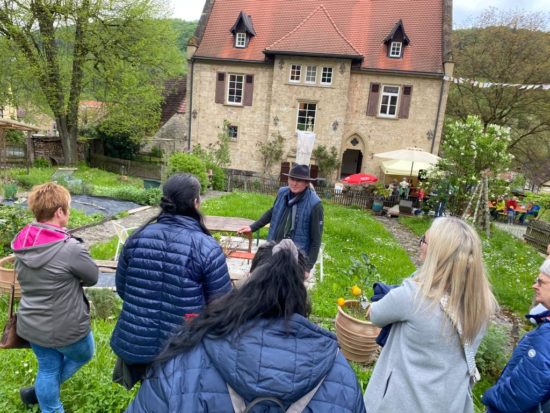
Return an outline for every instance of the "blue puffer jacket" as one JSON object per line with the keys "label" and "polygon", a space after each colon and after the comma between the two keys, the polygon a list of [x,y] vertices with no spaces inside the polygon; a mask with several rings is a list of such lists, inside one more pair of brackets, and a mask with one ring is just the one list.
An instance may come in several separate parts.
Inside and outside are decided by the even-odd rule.
{"label": "blue puffer jacket", "polygon": [[540,403],[550,400],[550,311],[546,311],[537,315],[527,315],[528,318],[532,318],[537,321],[538,327],[524,336],[520,341],[507,365],[496,384],[485,392],[482,399],[483,403],[487,406],[490,413],[524,413],[534,411]]}
{"label": "blue puffer jacket", "polygon": [[211,299],[229,291],[231,287],[226,261],[221,248],[213,238],[203,233],[197,221],[191,218],[178,215],[163,214],[156,223],[147,226],[140,232],[127,240],[117,268],[116,279],[117,292],[123,300],[123,307],[111,339],[111,346],[114,352],[128,364],[149,363],[154,360],[162,348],[166,339],[174,329],[182,324],[185,314],[200,312],[206,303]]}
{"label": "blue puffer jacket", "polygon": [[[288,322],[281,320],[262,320],[253,325],[245,326],[240,332],[221,339],[205,339],[196,347],[155,368],[143,383],[138,394],[127,410],[128,413],[153,412],[234,413],[227,387],[227,383],[249,404],[253,399],[264,396],[276,397],[284,403],[286,408],[314,388],[322,378],[327,376],[303,412],[308,413],[365,413],[365,408],[355,374],[339,351],[334,335],[310,322],[302,316],[293,315]],[[257,404],[251,411],[266,413],[279,413],[280,409]]]}

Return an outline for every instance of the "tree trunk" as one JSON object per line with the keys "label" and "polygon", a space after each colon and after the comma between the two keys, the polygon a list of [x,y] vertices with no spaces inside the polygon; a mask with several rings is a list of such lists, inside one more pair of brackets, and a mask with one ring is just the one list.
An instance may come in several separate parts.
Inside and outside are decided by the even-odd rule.
{"label": "tree trunk", "polygon": [[69,129],[67,122],[65,117],[56,118],[56,122],[63,150],[64,158],[64,165],[72,165],[76,164],[78,160],[77,151],[77,131],[74,127]]}

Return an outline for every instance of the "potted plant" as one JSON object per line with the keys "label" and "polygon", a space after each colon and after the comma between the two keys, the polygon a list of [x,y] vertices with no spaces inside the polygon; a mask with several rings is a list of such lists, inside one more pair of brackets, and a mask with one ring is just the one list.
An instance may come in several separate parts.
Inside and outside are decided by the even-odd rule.
{"label": "potted plant", "polygon": [[355,299],[347,300],[341,297],[337,300],[338,306],[336,320],[336,334],[342,353],[348,360],[363,363],[371,363],[376,359],[379,349],[376,339],[381,329],[374,325],[367,319],[366,314],[369,303],[367,298],[367,294],[372,295],[372,284],[380,278],[376,267],[371,262],[367,255],[363,253],[360,260],[352,258],[352,264],[346,273],[352,281],[356,281],[364,286],[362,289],[356,284],[351,287],[351,292]]}
{"label": "potted plant", "polygon": [[375,213],[381,213],[384,205],[383,202],[385,198],[391,196],[391,189],[386,187],[381,183],[376,183],[375,188],[373,192],[375,198],[373,202],[372,209]]}

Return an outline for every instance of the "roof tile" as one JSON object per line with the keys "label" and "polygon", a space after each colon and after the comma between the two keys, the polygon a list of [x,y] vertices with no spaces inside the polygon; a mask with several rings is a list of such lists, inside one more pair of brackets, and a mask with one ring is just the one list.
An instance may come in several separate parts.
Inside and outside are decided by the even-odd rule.
{"label": "roof tile", "polygon": [[[276,53],[289,52],[308,54],[323,52],[330,55],[363,55],[361,67],[365,69],[374,69],[436,73],[442,73],[442,38],[443,0],[351,0],[216,0],[201,43],[195,54],[196,58],[208,58],[263,62],[266,58],[264,51]],[[399,59],[389,58],[384,40],[400,18],[404,23],[410,43],[404,50],[404,56]],[[235,48],[233,35],[230,31],[241,11],[252,17],[256,33],[245,48]]]}

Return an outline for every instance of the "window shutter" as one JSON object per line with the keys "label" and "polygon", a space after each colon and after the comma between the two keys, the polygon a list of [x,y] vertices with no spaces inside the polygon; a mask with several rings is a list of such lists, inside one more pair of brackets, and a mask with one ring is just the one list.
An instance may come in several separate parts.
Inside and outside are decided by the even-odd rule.
{"label": "window shutter", "polygon": [[244,87],[244,92],[243,105],[246,106],[252,106],[253,99],[254,81],[254,75],[246,75],[246,79]]}
{"label": "window shutter", "polygon": [[409,113],[410,105],[412,94],[412,90],[413,86],[411,85],[407,85],[403,86],[403,95],[402,93],[399,111],[399,115],[398,117],[402,119],[406,119],[409,117]]}
{"label": "window shutter", "polygon": [[378,111],[378,105],[380,88],[380,84],[378,83],[371,83],[370,86],[370,90],[368,100],[366,116],[376,116]]}
{"label": "window shutter", "polygon": [[225,73],[221,72],[218,72],[217,75],[216,87],[215,96],[215,103],[225,104]]}

